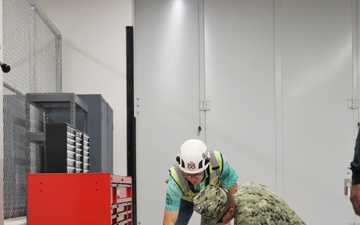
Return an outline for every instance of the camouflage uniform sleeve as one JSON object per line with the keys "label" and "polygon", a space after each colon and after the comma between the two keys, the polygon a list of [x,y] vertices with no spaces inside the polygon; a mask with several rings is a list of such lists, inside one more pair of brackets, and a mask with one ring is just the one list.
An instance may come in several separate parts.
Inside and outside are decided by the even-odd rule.
{"label": "camouflage uniform sleeve", "polygon": [[272,191],[263,185],[250,182],[239,186],[237,193],[235,195],[237,204],[235,220],[235,225],[269,224],[270,225],[306,225],[303,221],[289,206],[283,199],[278,196]]}
{"label": "camouflage uniform sleeve", "polygon": [[231,167],[228,161],[224,155],[222,155],[223,159],[223,170],[221,176],[220,174],[220,178],[222,185],[222,186],[224,189],[228,189],[232,187],[237,181],[238,179],[238,175],[235,170]]}
{"label": "camouflage uniform sleeve", "polygon": [[182,192],[180,188],[171,176],[169,176],[168,184],[166,193],[166,197],[165,210],[175,211],[179,210],[180,206],[181,196],[182,198]]}

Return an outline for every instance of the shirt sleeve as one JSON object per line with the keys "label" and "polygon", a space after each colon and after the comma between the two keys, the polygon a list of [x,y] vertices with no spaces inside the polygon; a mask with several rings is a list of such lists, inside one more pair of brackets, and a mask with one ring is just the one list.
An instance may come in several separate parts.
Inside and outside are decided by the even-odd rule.
{"label": "shirt sleeve", "polygon": [[221,176],[220,174],[220,179],[223,188],[228,189],[235,185],[236,184],[238,179],[238,175],[235,171],[230,165],[228,161],[224,155],[222,155],[223,161],[223,170]]}
{"label": "shirt sleeve", "polygon": [[352,171],[352,184],[360,184],[360,133],[359,131],[356,140],[354,154],[353,160],[350,164],[350,168]]}
{"label": "shirt sleeve", "polygon": [[166,197],[165,210],[174,211],[178,211],[180,207],[180,203],[182,195],[183,195],[182,191],[175,181],[171,176],[169,176],[168,185],[166,193]]}

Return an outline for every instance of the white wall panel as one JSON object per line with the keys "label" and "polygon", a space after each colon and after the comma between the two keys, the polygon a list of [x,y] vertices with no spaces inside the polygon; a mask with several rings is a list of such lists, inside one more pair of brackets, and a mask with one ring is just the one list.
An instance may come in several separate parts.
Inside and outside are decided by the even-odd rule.
{"label": "white wall panel", "polygon": [[[329,224],[348,224],[355,221],[350,202],[344,194],[344,178],[349,178],[347,167],[352,158],[355,136],[354,131],[358,110],[348,110],[347,100],[353,96],[353,76],[358,76],[353,69],[354,38],[351,6],[355,1],[333,0],[275,1],[246,0],[204,1],[204,27],[205,39],[201,41],[201,4],[196,1],[171,1],[167,0],[142,1],[135,1],[135,39],[137,111],[137,116],[138,222],[145,224],[158,224],[162,221],[165,198],[167,170],[174,162],[179,147],[185,139],[196,137],[205,140],[209,148],[222,151],[240,175],[240,183],[251,180],[263,183],[279,193],[300,215],[308,225]],[[209,112],[199,112],[199,101],[207,99],[212,104]],[[198,136],[196,127],[200,124],[204,130]],[[196,217],[191,224],[198,224],[200,218]],[[205,51],[199,53],[203,43]]]}
{"label": "white wall panel", "polygon": [[256,1],[229,1],[227,5],[220,1],[205,1],[206,45],[205,49],[206,81],[206,97],[211,103],[211,110],[207,112],[206,121],[206,140],[209,145],[223,152],[230,160],[239,175],[239,182],[256,181],[267,185],[276,191],[275,115],[274,66],[274,36],[273,3],[269,1]]}
{"label": "white wall panel", "polygon": [[303,217],[310,224],[348,224],[353,221],[351,206],[348,199],[344,195],[344,178],[347,178],[346,168],[352,158],[354,141],[353,130],[354,121],[352,116],[353,112],[347,108],[347,99],[352,96],[352,52],[351,1],[288,1],[282,1],[282,34],[283,96],[284,144],[285,198]]}
{"label": "white wall panel", "polygon": [[199,122],[199,101],[198,46],[198,5],[196,1],[135,1],[135,37],[136,75],[137,117],[137,196],[138,222],[144,225],[162,224],[165,203],[166,185],[165,181],[168,177],[168,170],[174,163],[181,144],[187,139],[197,137],[197,130]]}

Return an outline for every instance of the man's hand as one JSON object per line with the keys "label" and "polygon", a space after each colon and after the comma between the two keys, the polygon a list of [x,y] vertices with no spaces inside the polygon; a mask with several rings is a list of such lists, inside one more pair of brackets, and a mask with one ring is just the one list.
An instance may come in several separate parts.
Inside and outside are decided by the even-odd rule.
{"label": "man's hand", "polygon": [[360,216],[360,184],[355,184],[351,186],[350,196],[350,200],[353,206],[354,211],[356,215]]}

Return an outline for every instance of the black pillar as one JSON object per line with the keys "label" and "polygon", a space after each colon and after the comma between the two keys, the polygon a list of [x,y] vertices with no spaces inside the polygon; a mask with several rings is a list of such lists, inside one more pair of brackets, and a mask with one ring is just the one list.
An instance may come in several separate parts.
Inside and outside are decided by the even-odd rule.
{"label": "black pillar", "polygon": [[137,225],[136,189],[136,120],[134,106],[134,60],[133,27],[128,26],[126,29],[126,74],[127,112],[127,175],[132,177],[132,213],[133,223],[131,224]]}

